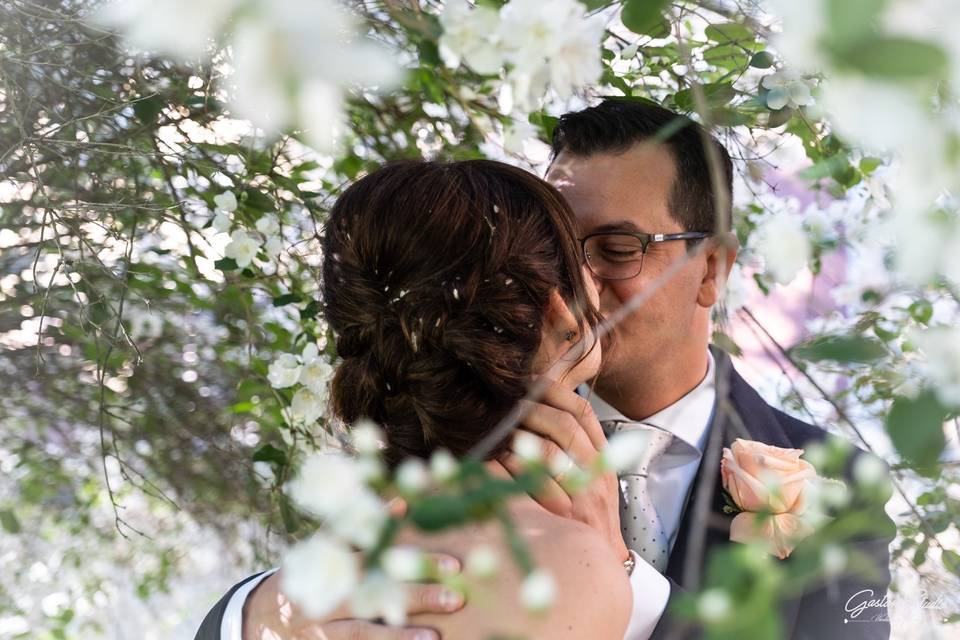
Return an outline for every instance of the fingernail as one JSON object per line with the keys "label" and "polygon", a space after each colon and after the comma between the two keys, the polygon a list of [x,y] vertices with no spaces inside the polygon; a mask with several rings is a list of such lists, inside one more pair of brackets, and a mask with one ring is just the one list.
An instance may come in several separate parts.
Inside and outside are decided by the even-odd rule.
{"label": "fingernail", "polygon": [[439,559],[438,563],[440,572],[444,575],[449,576],[453,575],[459,572],[460,568],[460,562],[455,558],[447,556]]}
{"label": "fingernail", "polygon": [[462,596],[458,592],[448,589],[444,589],[440,591],[439,599],[439,603],[442,608],[449,610],[454,610],[458,608],[462,605]]}
{"label": "fingernail", "polygon": [[425,629],[417,630],[410,635],[411,640],[439,640],[438,635],[434,631]]}

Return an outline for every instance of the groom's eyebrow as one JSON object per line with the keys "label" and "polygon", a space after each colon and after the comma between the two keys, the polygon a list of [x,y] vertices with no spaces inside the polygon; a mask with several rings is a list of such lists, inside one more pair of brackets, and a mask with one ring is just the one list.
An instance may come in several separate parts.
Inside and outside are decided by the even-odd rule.
{"label": "groom's eyebrow", "polygon": [[600,225],[592,229],[590,233],[621,232],[619,231],[634,232],[639,232],[640,230],[634,222],[627,220],[620,220]]}

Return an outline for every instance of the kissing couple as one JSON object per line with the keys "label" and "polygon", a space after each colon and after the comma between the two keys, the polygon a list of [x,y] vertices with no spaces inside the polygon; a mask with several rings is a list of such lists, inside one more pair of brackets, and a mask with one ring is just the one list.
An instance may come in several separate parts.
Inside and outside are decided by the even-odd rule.
{"label": "kissing couple", "polygon": [[[697,636],[702,631],[677,617],[672,603],[699,586],[710,554],[735,541],[738,526],[724,508],[721,462],[730,448],[754,462],[796,463],[796,450],[833,437],[768,405],[735,371],[728,355],[710,346],[711,312],[736,257],[736,242],[725,229],[731,213],[733,163],[723,146],[691,119],[646,101],[614,98],[560,118],[553,133],[553,160],[544,180],[520,169],[494,161],[433,162],[405,161],[389,164],[355,182],[338,199],[325,226],[322,288],[326,319],[335,334],[339,360],[331,387],[332,414],[349,424],[367,417],[384,428],[387,464],[395,465],[408,456],[427,458],[438,448],[465,456],[523,399],[532,381],[549,376],[543,396],[526,407],[521,429],[540,439],[546,455],[562,450],[579,463],[590,464],[614,432],[644,430],[651,443],[634,469],[600,476],[586,491],[568,494],[559,478],[548,480],[536,495],[515,497],[507,506],[537,565],[553,573],[560,588],[548,614],[532,618],[515,598],[522,576],[513,564],[499,524],[480,525],[431,536],[411,535],[402,541],[428,551],[436,562],[457,567],[472,547],[488,544],[504,558],[495,591],[476,604],[436,584],[412,584],[406,629],[351,618],[346,606],[322,620],[310,619],[283,595],[278,570],[261,572],[237,584],[208,612],[196,640],[468,638],[505,637],[603,639]],[[851,544],[875,565],[869,578],[849,572],[806,589],[780,605],[779,635],[786,638],[888,638],[890,624],[882,620],[846,624],[845,601],[866,588],[882,596],[887,590],[893,526],[880,506],[873,515],[884,533]],[[509,477],[523,468],[507,437],[485,456],[489,472]],[[599,323],[640,295],[644,304],[617,323],[613,340],[597,340]],[[709,157],[720,158],[722,198],[715,195]],[[780,562],[790,562],[790,548],[779,545]]]}

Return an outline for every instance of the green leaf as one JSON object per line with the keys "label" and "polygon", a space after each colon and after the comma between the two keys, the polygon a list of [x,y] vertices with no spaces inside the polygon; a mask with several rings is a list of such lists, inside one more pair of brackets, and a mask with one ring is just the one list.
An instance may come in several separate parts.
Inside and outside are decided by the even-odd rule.
{"label": "green leaf", "polygon": [[718,330],[713,332],[711,343],[733,356],[742,356],[742,351],[735,341],[728,335]]}
{"label": "green leaf", "polygon": [[933,308],[931,303],[925,299],[913,301],[908,308],[908,312],[913,319],[919,323],[926,324],[931,320],[933,313]]}
{"label": "green leaf", "polygon": [[[724,82],[722,83],[714,83],[702,85],[703,94],[708,107],[712,109],[724,106],[734,99],[736,92],[731,82]],[[696,102],[692,87],[677,92],[674,97],[674,102],[679,110],[689,112],[695,110]]]}
{"label": "green leaf", "polygon": [[[635,33],[645,35],[649,35],[657,37],[664,35],[663,30],[665,22],[663,15],[665,8],[670,4],[669,0],[624,0],[621,16],[621,20],[626,27]],[[667,25],[667,33],[669,33],[669,25]]]}
{"label": "green leaf", "polygon": [[226,271],[237,270],[239,267],[234,258],[222,258],[214,262],[214,266],[218,269],[222,271]]}
{"label": "green leaf", "polygon": [[285,452],[269,443],[261,446],[252,454],[252,460],[256,462],[267,462],[275,464],[279,466],[285,466],[287,463],[287,457]]}
{"label": "green leaf", "polygon": [[7,532],[13,534],[20,533],[21,529],[20,523],[13,511],[8,509],[0,510],[0,526]]}
{"label": "green leaf", "polygon": [[286,496],[281,496],[279,503],[279,508],[281,516],[286,532],[292,534],[299,530],[301,525],[302,520]]}
{"label": "green leaf", "polygon": [[313,299],[305,308],[300,311],[300,316],[301,320],[311,319],[317,315],[321,311],[321,306],[319,302]]}
{"label": "green leaf", "polygon": [[293,303],[298,302],[302,300],[302,296],[296,293],[288,293],[275,297],[273,300],[273,306],[278,307]]}
{"label": "green leaf", "polygon": [[165,103],[161,96],[157,95],[152,95],[139,100],[133,103],[133,109],[135,114],[140,121],[146,124],[156,124],[157,117],[163,109]]}
{"label": "green leaf", "polygon": [[246,196],[243,201],[245,205],[259,212],[274,212],[276,209],[276,205],[272,197],[269,196],[259,189],[253,188],[247,188],[245,191]]}
{"label": "green leaf", "polygon": [[860,160],[859,167],[864,174],[869,175],[877,168],[882,165],[883,161],[881,158],[871,157],[865,157]]}
{"label": "green leaf", "polygon": [[829,26],[831,42],[849,43],[861,40],[870,36],[875,30],[875,25],[888,0],[829,0],[826,4],[827,17],[825,24]]}
{"label": "green leaf", "polygon": [[960,576],[960,554],[948,549],[944,549],[942,552],[942,558],[944,566],[955,575]]}
{"label": "green leaf", "polygon": [[754,39],[754,34],[749,28],[741,24],[735,23],[724,23],[720,24],[712,24],[706,27],[705,32],[706,36],[712,40],[722,44],[727,43],[751,43]]}
{"label": "green leaf", "polygon": [[915,398],[900,397],[895,399],[886,419],[886,429],[895,447],[906,460],[922,468],[932,467],[936,462],[945,445],[943,425],[947,415],[946,409],[941,405],[932,391],[927,391]]}
{"label": "green leaf", "polygon": [[425,498],[410,511],[410,519],[416,526],[425,531],[436,531],[465,523],[468,519],[469,515],[465,502],[458,496],[441,494]]}
{"label": "green leaf", "polygon": [[882,343],[874,339],[857,335],[831,335],[829,336],[819,336],[791,348],[790,353],[795,357],[810,362],[830,361],[852,363],[870,363],[886,355],[886,350]]}
{"label": "green leaf", "polygon": [[528,116],[528,121],[538,127],[543,131],[545,140],[551,141],[553,137],[553,131],[559,119],[559,117],[551,116],[544,112],[533,112]]}
{"label": "green leaf", "polygon": [[838,171],[849,166],[849,160],[845,154],[841,154],[827,157],[811,166],[799,171],[798,176],[806,180],[815,181],[831,176]]}
{"label": "green leaf", "polygon": [[866,74],[891,79],[914,79],[922,76],[940,78],[948,67],[948,57],[942,48],[929,42],[900,37],[877,36],[834,51],[834,56],[839,64],[848,66]]}
{"label": "green leaf", "polygon": [[766,51],[760,51],[753,55],[749,63],[753,68],[766,69],[772,67],[774,63],[774,59],[773,55]]}

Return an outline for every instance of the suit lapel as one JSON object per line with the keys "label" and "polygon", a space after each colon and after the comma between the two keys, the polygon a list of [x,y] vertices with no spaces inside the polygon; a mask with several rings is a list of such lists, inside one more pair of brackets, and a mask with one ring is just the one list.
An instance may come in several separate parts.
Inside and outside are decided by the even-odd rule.
{"label": "suit lapel", "polygon": [[[770,406],[736,372],[728,355],[724,352],[711,348],[716,363],[717,391],[706,448],[692,486],[691,493],[682,517],[677,538],[669,559],[666,575],[683,587],[689,589],[697,588],[698,584],[687,584],[702,574],[708,562],[711,548],[718,544],[726,544],[729,540],[729,529],[733,516],[723,512],[724,502],[721,476],[719,472],[719,461],[724,447],[729,447],[737,437],[741,437],[780,447],[791,447],[790,442]],[[686,560],[698,553],[694,547],[699,546],[702,540],[702,559],[698,567],[685,570]],[[696,514],[706,509],[705,530],[695,531]]]}

